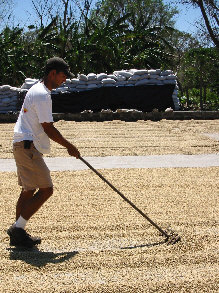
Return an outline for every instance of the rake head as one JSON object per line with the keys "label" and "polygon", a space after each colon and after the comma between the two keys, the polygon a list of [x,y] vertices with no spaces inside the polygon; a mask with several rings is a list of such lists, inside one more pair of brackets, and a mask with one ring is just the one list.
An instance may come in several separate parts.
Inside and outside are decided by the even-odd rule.
{"label": "rake head", "polygon": [[178,242],[179,241],[181,241],[181,237],[175,232],[171,230],[167,230],[169,231],[165,233],[167,233],[166,240],[167,245],[172,245]]}

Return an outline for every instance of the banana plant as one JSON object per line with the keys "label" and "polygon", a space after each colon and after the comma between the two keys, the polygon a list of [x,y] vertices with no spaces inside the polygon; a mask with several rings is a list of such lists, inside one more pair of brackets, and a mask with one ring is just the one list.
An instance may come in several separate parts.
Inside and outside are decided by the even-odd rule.
{"label": "banana plant", "polygon": [[18,72],[24,71],[28,64],[28,57],[24,49],[22,37],[23,29],[17,28],[9,29],[11,28],[6,27],[0,35],[0,48],[1,54],[0,65],[1,69],[0,74],[0,84],[8,84],[16,86],[20,85],[24,77]]}

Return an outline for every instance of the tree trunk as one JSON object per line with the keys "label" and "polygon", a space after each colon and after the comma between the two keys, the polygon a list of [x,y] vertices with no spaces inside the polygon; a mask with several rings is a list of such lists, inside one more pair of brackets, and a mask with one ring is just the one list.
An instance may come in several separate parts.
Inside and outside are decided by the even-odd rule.
{"label": "tree trunk", "polygon": [[204,86],[204,92],[203,103],[206,104],[206,98],[207,88],[208,87]]}
{"label": "tree trunk", "polygon": [[201,84],[200,87],[200,109],[203,110],[203,88]]}
{"label": "tree trunk", "polygon": [[203,2],[203,0],[198,0],[197,2],[201,10],[206,26],[210,36],[212,40],[218,49],[219,47],[219,41],[216,34],[214,34],[214,31],[213,31],[211,26],[207,15],[205,9]]}
{"label": "tree trunk", "polygon": [[189,109],[190,104],[189,95],[188,87],[186,87],[186,100],[187,106]]}

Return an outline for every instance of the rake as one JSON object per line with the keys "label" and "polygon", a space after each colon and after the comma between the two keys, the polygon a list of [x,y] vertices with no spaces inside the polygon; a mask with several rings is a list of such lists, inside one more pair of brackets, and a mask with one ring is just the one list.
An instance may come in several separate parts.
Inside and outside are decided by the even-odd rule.
{"label": "rake", "polygon": [[94,172],[106,183],[118,194],[133,208],[146,219],[162,234],[165,238],[165,242],[168,244],[174,244],[179,241],[181,240],[180,236],[176,233],[169,229],[167,230],[169,231],[165,231],[162,229],[143,212],[133,203],[122,193],[115,187],[106,179],[105,179],[101,173],[100,173],[93,167],[83,158],[80,156],[79,155],[79,159],[85,164]]}

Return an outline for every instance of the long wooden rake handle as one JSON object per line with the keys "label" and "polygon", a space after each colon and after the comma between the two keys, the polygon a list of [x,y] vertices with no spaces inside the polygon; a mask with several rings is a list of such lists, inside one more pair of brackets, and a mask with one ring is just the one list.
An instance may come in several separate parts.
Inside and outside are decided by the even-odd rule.
{"label": "long wooden rake handle", "polygon": [[161,234],[165,236],[167,238],[171,237],[153,221],[144,213],[136,206],[123,194],[116,188],[106,179],[93,167],[84,159],[80,156],[79,155],[79,159],[84,163],[94,172],[106,183],[117,193],[130,205],[139,213],[152,224],[155,228],[159,230]]}

